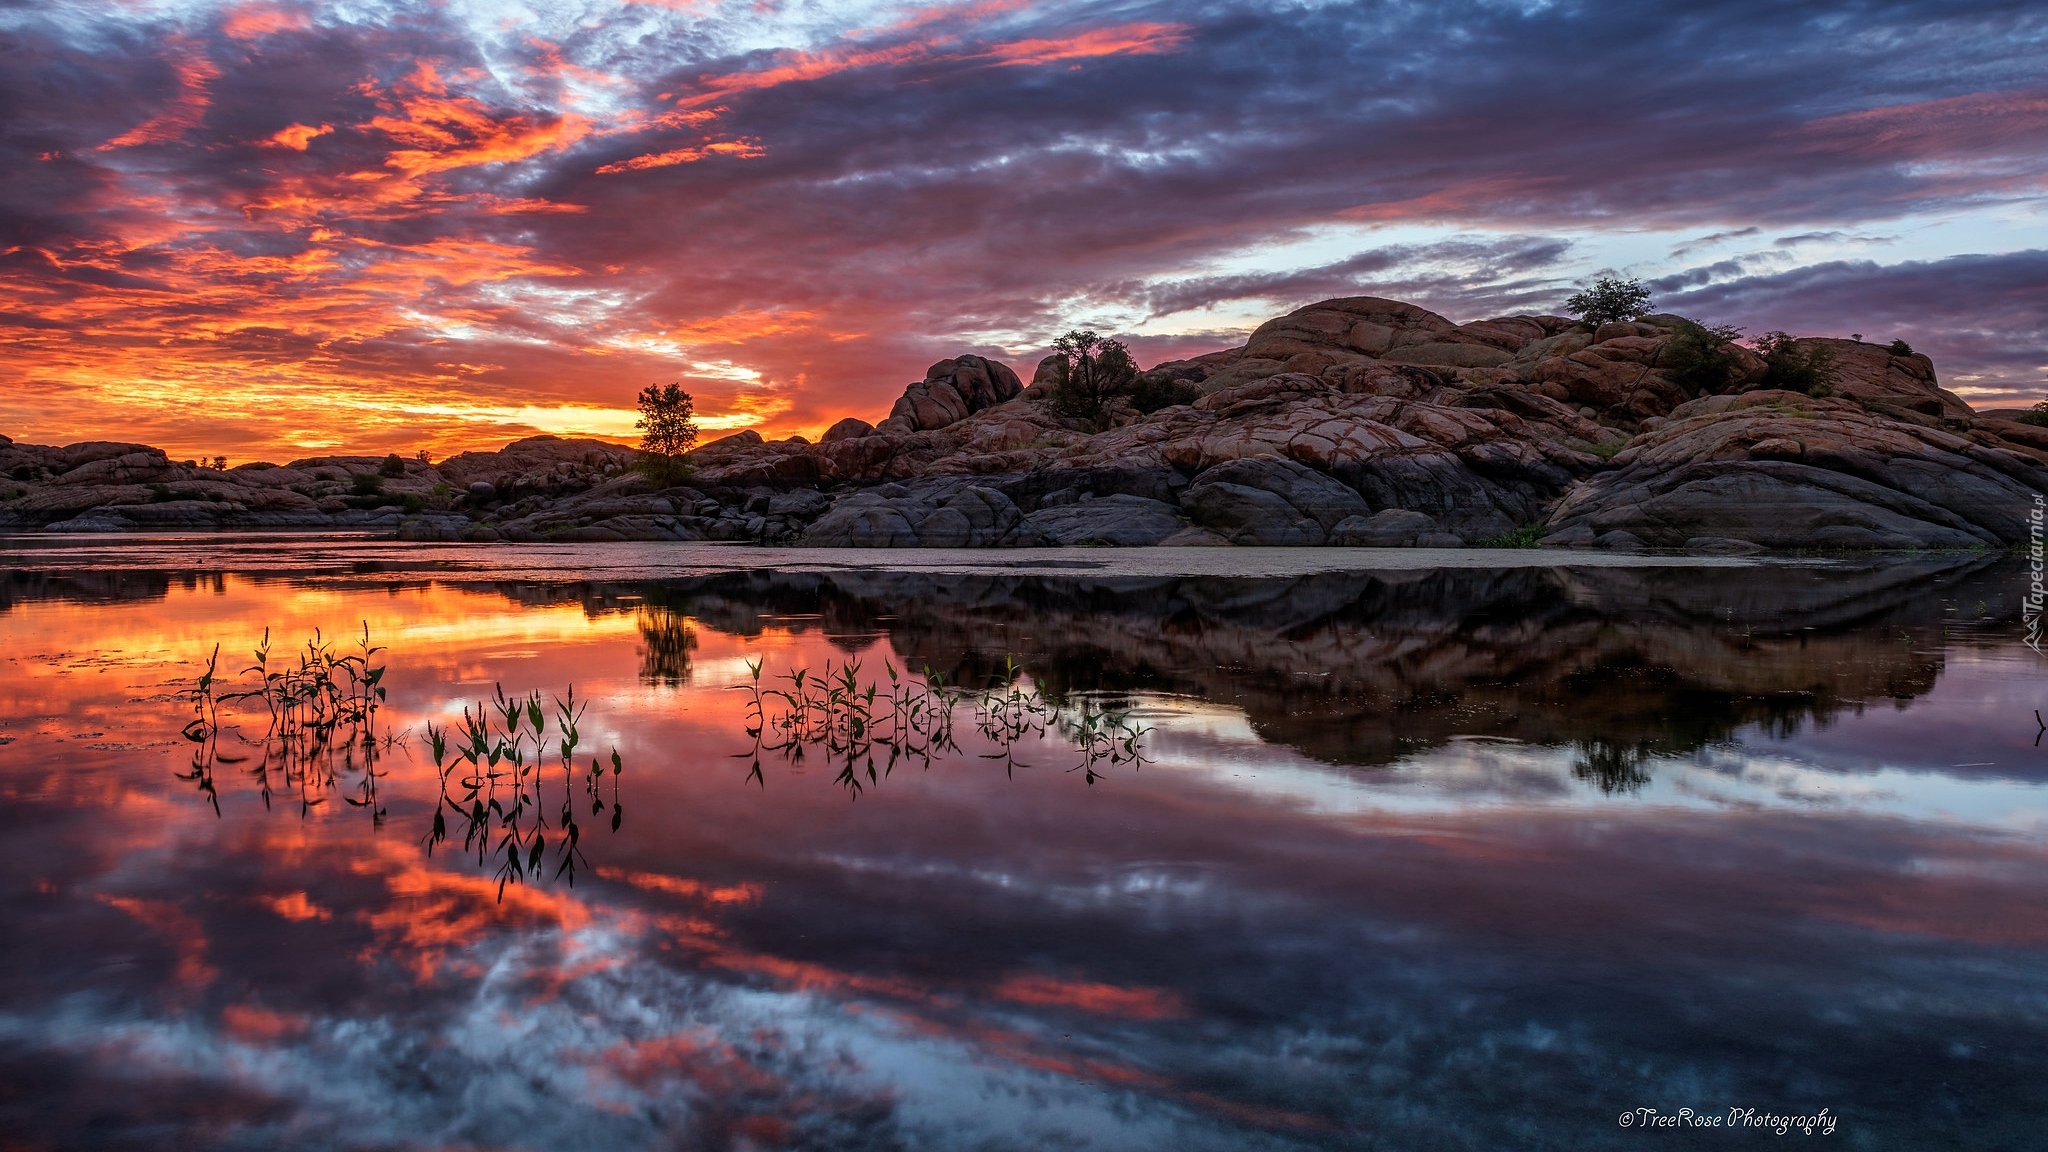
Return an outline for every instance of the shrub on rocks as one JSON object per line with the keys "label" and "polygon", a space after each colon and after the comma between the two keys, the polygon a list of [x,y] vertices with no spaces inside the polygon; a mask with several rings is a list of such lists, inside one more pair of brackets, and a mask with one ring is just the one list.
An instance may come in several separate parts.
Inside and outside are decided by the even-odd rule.
{"label": "shrub on rocks", "polygon": [[1782,331],[1773,331],[1756,338],[1753,344],[1767,366],[1762,388],[1790,391],[1823,397],[1831,395],[1840,373],[1832,350],[1819,342],[1802,341]]}
{"label": "shrub on rocks", "polygon": [[1738,365],[1734,342],[1741,332],[1741,328],[1725,325],[1707,326],[1691,320],[1684,320],[1665,348],[1662,365],[1673,382],[1695,395],[1722,391],[1731,383]]}

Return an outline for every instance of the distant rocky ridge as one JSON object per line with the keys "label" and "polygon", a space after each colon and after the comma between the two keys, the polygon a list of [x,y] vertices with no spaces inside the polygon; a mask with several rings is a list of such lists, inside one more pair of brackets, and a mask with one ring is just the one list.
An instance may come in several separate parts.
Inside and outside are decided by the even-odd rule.
{"label": "distant rocky ridge", "polygon": [[1694,394],[1671,369],[1678,316],[1592,326],[1555,316],[1514,316],[1459,325],[1411,304],[1361,297],[1320,302],[1261,325],[1244,346],[1152,368],[1198,389],[1199,400],[1149,413],[1113,406],[1102,430],[1060,415],[1049,402],[1049,360],[1027,387],[1007,365],[972,354],[938,362],[875,424],[843,419],[815,443],[739,432],[696,450],[688,484],[655,492],[633,468],[630,448],[598,441],[537,437],[435,463],[340,456],[218,470],[175,462],[147,446],[90,442],[52,449],[0,440],[0,530],[107,531],[206,528],[362,529],[421,540],[724,540],[848,546],[1214,545],[1459,546],[1535,538],[1559,546],[1707,551],[1992,547],[2024,541],[2035,496],[2048,491],[2048,430],[1978,413],[1939,385],[1930,359],[1852,340],[1821,339],[1840,371],[1829,396],[1761,389],[1765,364],[1740,348],[1730,381],[1715,395]]}

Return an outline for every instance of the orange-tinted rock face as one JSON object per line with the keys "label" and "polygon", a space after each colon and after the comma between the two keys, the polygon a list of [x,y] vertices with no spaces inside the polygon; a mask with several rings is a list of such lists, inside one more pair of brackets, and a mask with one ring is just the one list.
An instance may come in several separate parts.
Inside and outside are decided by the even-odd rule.
{"label": "orange-tinted rock face", "polygon": [[1017,396],[1024,388],[1013,370],[999,362],[971,354],[941,361],[931,366],[924,380],[908,386],[892,408],[890,414],[877,428],[886,432],[930,431],[945,428]]}

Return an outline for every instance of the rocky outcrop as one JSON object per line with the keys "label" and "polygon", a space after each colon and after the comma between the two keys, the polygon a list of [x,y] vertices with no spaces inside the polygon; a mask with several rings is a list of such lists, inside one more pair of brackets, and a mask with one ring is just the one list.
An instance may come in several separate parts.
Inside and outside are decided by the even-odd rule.
{"label": "rocky outcrop", "polygon": [[925,547],[1199,544],[1443,547],[1526,541],[1546,528],[1553,545],[1739,553],[1764,548],[1972,548],[2014,542],[2036,494],[2048,489],[2048,429],[1978,416],[1939,384],[1928,358],[1854,340],[1803,339],[1833,360],[1834,379],[1814,397],[1772,389],[1764,360],[1736,346],[1718,380],[1685,369],[1685,320],[1659,314],[1595,327],[1544,314],[1458,323],[1409,303],[1360,296],[1317,303],[1261,325],[1241,347],[1154,366],[1146,375],[1195,385],[1150,414],[1121,399],[1091,424],[1051,406],[1046,362],[1026,389],[1008,366],[975,354],[938,361],[876,425],[844,418],[813,443],[740,431],[692,452],[687,483],[658,491],[632,469],[632,450],[599,441],[536,437],[437,463],[333,456],[220,471],[175,463],[143,445],[91,443],[49,449],[0,442],[0,528],[102,531],[149,527],[329,527],[441,540],[698,540]]}
{"label": "rocky outcrop", "polygon": [[810,526],[805,542],[823,546],[852,547],[923,547],[946,548],[1010,546],[1040,542],[1023,528],[1024,516],[1011,499],[997,488],[958,479],[941,479],[916,485],[888,484],[839,498],[830,511]]}
{"label": "rocky outcrop", "polygon": [[1013,370],[1001,363],[970,354],[938,362],[930,367],[923,381],[909,385],[877,429],[888,434],[942,429],[1018,396],[1023,387]]}
{"label": "rocky outcrop", "polygon": [[1971,436],[1874,414],[1853,401],[1775,391],[1760,391],[1693,401],[1674,411],[1669,422],[1631,442],[1613,461],[1614,466],[1574,490],[1552,515],[1547,543],[1586,546],[1620,532],[1647,546],[1723,548],[1731,541],[1776,548],[1966,548],[2015,543],[2027,537],[2026,510],[2044,486],[2041,462],[1986,432]]}

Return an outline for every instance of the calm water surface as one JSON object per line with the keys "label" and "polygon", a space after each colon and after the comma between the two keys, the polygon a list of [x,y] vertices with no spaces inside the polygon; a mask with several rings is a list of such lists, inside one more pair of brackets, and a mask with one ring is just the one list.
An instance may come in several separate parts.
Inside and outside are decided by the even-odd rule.
{"label": "calm water surface", "polygon": [[[592,545],[507,569],[507,553],[345,541],[179,541],[105,546],[16,540],[0,561],[0,1147],[914,1149],[1664,1148],[1833,1143],[1860,1148],[2039,1148],[2048,1087],[2048,753],[2036,746],[2042,660],[2019,643],[2023,565],[1969,558],[1824,565],[1490,566],[1474,553],[1359,572],[1361,552],[1276,559],[1289,576],[1252,578],[1187,549],[1190,577],[1069,550],[1057,564]],[[572,684],[586,708],[571,769],[542,748],[539,863],[507,873],[497,834],[478,858],[424,738],[502,690],[551,698]],[[193,680],[216,642],[228,693],[267,628],[277,663],[317,628],[348,652],[365,625],[387,668],[374,742],[279,756],[260,703],[227,701],[214,737],[188,740]],[[869,746],[852,762],[773,723],[788,707],[770,696],[750,734],[753,663],[770,689],[853,662],[857,685],[924,668],[971,689],[1007,681],[1038,719],[1005,732],[968,697],[953,706],[952,741]],[[1622,1128],[1634,1108],[1830,1116],[1831,1133]],[[564,802],[580,836],[562,871]]]}

